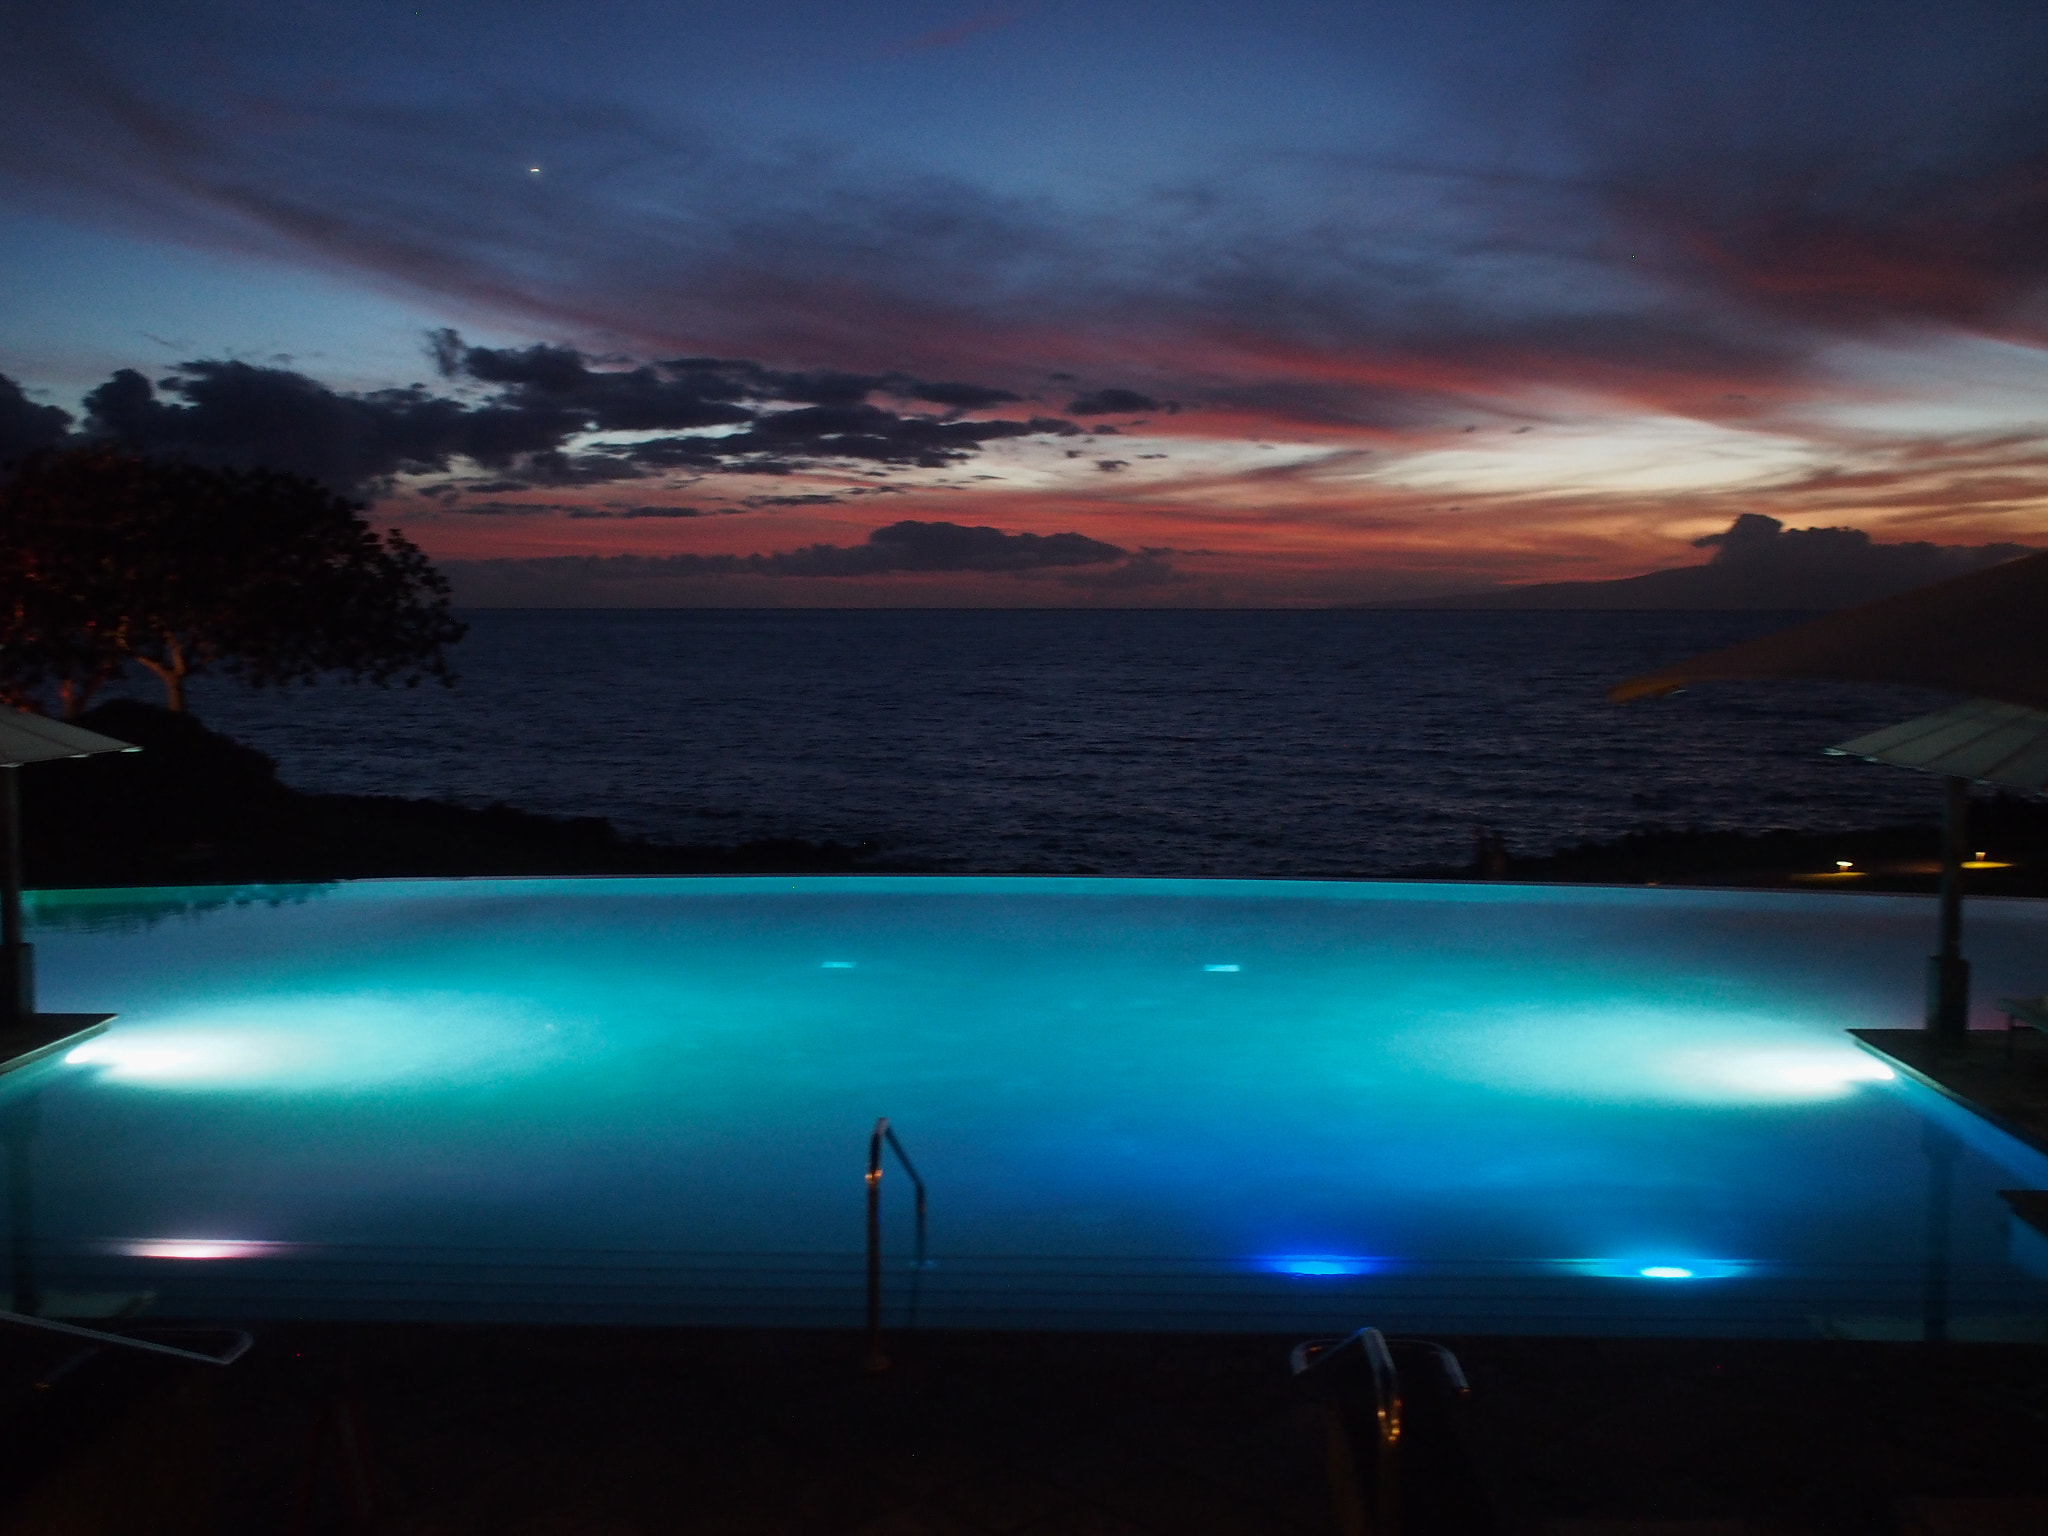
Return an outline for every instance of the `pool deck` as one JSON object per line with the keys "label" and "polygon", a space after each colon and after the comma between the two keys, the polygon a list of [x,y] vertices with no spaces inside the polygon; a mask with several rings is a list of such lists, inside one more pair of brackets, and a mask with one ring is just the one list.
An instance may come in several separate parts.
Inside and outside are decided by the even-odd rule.
{"label": "pool deck", "polygon": [[2035,1031],[1972,1031],[1960,1047],[1941,1047],[1928,1031],[1917,1029],[1851,1029],[1849,1034],[1900,1072],[1932,1088],[2039,1151],[2048,1153],[2048,1038]]}
{"label": "pool deck", "polygon": [[12,1027],[0,1028],[0,1074],[32,1064],[102,1032],[117,1015],[110,1013],[35,1013]]}
{"label": "pool deck", "polygon": [[[1329,1536],[1320,1409],[1288,1373],[1290,1337],[941,1332],[895,1337],[891,1373],[863,1375],[857,1334],[825,1331],[464,1328],[302,1325],[267,1332],[247,1359],[226,1370],[97,1358],[70,1379],[89,1391],[95,1372],[150,1370],[118,1447],[83,1441],[34,1463],[104,1503],[110,1461],[197,1498],[194,1460],[210,1442],[212,1524],[224,1536],[352,1529],[337,1424],[357,1426],[385,1536],[626,1536],[681,1532],[744,1536]],[[1450,1340],[1471,1375],[1474,1456],[1502,1536],[1888,1536],[2048,1529],[2048,1459],[2037,1454],[2048,1407],[2048,1347],[2008,1345],[1483,1337]],[[22,1335],[0,1335],[0,1375],[14,1377],[6,1432],[23,1447],[21,1415],[47,1411],[54,1393],[19,1390],[68,1351]],[[0,1529],[19,1530],[19,1487]]]}

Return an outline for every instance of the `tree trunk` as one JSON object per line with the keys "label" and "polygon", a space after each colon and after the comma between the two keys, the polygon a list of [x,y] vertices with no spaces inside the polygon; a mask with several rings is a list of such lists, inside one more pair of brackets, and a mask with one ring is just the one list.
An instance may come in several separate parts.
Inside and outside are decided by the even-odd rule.
{"label": "tree trunk", "polygon": [[159,662],[144,656],[135,656],[136,660],[160,679],[166,690],[165,707],[172,712],[183,713],[187,708],[185,685],[189,669],[182,646],[169,646],[167,662]]}
{"label": "tree trunk", "polygon": [[61,681],[58,686],[61,719],[74,723],[90,706],[99,689],[110,679],[111,673],[104,671],[77,681],[68,679]]}

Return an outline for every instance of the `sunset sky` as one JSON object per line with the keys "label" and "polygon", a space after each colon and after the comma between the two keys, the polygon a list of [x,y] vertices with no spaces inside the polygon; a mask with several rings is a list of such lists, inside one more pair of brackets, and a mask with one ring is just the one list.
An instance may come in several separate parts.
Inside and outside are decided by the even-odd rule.
{"label": "sunset sky", "polygon": [[2048,538],[2048,5],[1170,3],[694,3],[0,3],[0,376],[0,447],[107,434],[152,450],[297,467],[361,495],[454,570],[466,602],[782,604],[1328,604],[1632,574],[1706,558],[1693,544],[1745,512],[1949,545]]}

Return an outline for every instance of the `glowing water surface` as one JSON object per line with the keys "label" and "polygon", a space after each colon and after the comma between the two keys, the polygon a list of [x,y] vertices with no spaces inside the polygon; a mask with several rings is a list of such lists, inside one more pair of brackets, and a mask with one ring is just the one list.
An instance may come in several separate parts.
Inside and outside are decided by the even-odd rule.
{"label": "glowing water surface", "polygon": [[[881,878],[374,882],[266,890],[238,904],[199,890],[44,894],[33,905],[46,1008],[119,1010],[116,1025],[62,1058],[0,1079],[18,1286],[62,1299],[153,1292],[161,1312],[609,1320],[852,1322],[858,1316],[865,1140],[876,1115],[889,1115],[932,1189],[932,1268],[908,1273],[908,1183],[888,1175],[891,1307],[932,1323],[1156,1327],[1400,1327],[1865,1333],[2033,1336],[2048,1294],[1995,1191],[2045,1182],[2048,1160],[1890,1072],[1842,1031],[1916,1023],[1932,904],[1911,898],[1380,883]],[[1980,999],[2048,983],[2048,903],[1976,902],[1967,922]]]}

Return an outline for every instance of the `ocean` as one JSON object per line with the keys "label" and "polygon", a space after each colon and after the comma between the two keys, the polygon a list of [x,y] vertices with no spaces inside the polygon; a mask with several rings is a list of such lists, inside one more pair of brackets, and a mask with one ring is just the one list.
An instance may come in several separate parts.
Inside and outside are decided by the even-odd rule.
{"label": "ocean", "polygon": [[1827,684],[1717,684],[1623,707],[1603,694],[1618,679],[1797,621],[1799,614],[1331,611],[496,611],[470,612],[455,688],[386,689],[331,681],[292,690],[252,690],[219,675],[197,681],[192,707],[205,722],[274,756],[285,781],[306,791],[401,795],[609,819],[624,833],[677,843],[732,843],[770,836],[871,843],[892,865],[943,872],[1139,875],[1358,875],[1467,861],[1478,824],[1525,856],[1650,826],[1819,831],[1936,818],[1937,786],[1917,774],[1822,755],[1824,747],[1937,706],[1939,695]]}

